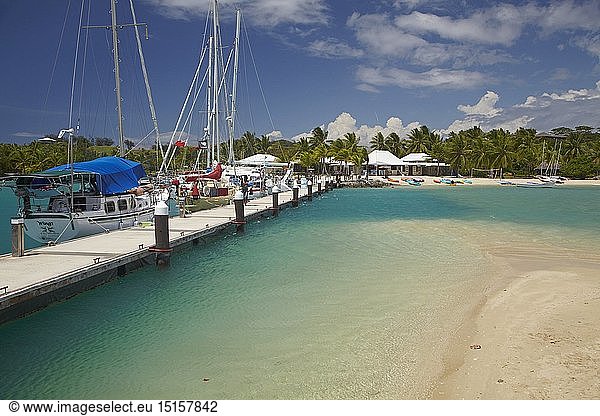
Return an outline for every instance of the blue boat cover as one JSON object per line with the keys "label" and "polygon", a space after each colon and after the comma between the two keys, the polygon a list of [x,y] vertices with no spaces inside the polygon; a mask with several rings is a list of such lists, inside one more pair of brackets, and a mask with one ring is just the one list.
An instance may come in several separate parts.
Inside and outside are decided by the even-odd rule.
{"label": "blue boat cover", "polygon": [[[73,165],[73,171],[77,173],[95,173],[97,176],[97,184],[101,193],[105,195],[112,195],[126,192],[130,189],[137,187],[140,179],[146,176],[146,172],[140,163],[122,158],[111,156],[107,156],[84,162],[75,162]],[[70,171],[70,164],[66,164],[49,169],[43,172]]]}

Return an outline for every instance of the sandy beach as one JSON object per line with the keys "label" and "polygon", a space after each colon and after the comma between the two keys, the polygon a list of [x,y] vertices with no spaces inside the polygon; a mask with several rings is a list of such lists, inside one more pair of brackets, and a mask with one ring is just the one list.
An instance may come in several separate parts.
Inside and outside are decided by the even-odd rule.
{"label": "sandy beach", "polygon": [[[558,246],[539,245],[520,241],[503,242],[482,242],[489,258],[496,267],[497,273],[476,307],[458,330],[451,344],[442,378],[431,392],[430,399],[456,399],[523,400],[600,399],[600,253]],[[460,187],[479,186],[500,186],[499,179],[468,178],[471,183],[456,184]],[[600,180],[567,180],[562,186],[600,186]],[[400,176],[379,179],[393,186],[410,187]],[[433,181],[440,177],[422,177],[422,186],[448,186]],[[536,178],[522,179],[510,179],[512,183],[538,182]]]}
{"label": "sandy beach", "polygon": [[[457,186],[471,186],[475,185],[492,186],[500,186],[500,179],[481,178],[457,178],[463,181],[467,180],[472,183],[457,183]],[[373,176],[371,179],[377,179],[387,184],[394,186],[412,186],[402,179],[408,177],[396,176],[390,176],[387,178]],[[583,180],[568,180],[562,185],[575,186],[600,186],[600,180],[596,179],[585,179]],[[420,184],[423,186],[450,186],[447,184],[433,182],[445,177],[413,176],[424,181]],[[515,184],[531,182],[541,182],[535,178],[509,178],[504,180],[509,181]],[[448,177],[446,179],[457,180],[456,177]]]}
{"label": "sandy beach", "polygon": [[550,251],[545,248],[522,244],[508,247],[493,247],[493,261],[497,264],[500,275],[497,284],[482,301],[457,335],[450,352],[445,373],[432,395],[432,399],[553,399],[600,399],[600,288],[600,254],[560,248]]}

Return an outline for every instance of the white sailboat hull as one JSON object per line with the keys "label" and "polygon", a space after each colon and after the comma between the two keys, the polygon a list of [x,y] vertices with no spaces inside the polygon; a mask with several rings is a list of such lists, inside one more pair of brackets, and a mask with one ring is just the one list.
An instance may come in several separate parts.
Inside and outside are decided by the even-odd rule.
{"label": "white sailboat hull", "polygon": [[[104,209],[93,211],[74,212],[71,216],[69,212],[59,213],[53,213],[45,212],[28,214],[24,219],[24,225],[25,233],[31,238],[42,243],[57,243],[86,236],[132,227],[142,222],[152,221],[154,214],[154,203],[149,195],[127,199],[135,202],[135,208],[111,213],[107,213]],[[104,207],[106,202],[119,200],[117,198],[106,197]]]}

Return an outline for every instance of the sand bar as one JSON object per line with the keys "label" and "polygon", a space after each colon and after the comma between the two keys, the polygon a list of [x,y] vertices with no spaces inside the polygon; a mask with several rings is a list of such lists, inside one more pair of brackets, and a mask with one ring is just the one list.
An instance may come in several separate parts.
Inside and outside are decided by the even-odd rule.
{"label": "sand bar", "polygon": [[444,375],[431,397],[438,399],[552,399],[600,399],[600,253],[557,247],[550,251],[546,248],[522,244],[494,250],[493,260],[497,265],[503,278],[467,320],[463,332],[458,334],[451,348]]}

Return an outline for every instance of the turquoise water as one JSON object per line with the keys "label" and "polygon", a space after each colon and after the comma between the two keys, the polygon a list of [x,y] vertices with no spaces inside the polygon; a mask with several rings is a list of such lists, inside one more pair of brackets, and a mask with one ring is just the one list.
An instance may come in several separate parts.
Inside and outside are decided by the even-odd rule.
{"label": "turquoise water", "polygon": [[0,326],[2,399],[47,398],[132,398],[389,399],[426,397],[441,371],[445,351],[467,313],[497,274],[482,243],[492,241],[513,241],[555,244],[597,252],[598,247],[600,187],[545,189],[486,187],[435,187],[430,188],[336,190],[298,209],[285,209],[278,218],[251,223],[243,235],[230,234],[175,254],[170,269],[145,268],[17,321]]}

